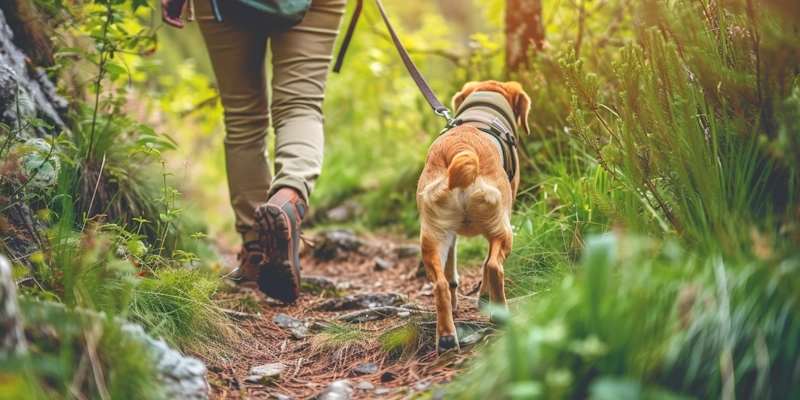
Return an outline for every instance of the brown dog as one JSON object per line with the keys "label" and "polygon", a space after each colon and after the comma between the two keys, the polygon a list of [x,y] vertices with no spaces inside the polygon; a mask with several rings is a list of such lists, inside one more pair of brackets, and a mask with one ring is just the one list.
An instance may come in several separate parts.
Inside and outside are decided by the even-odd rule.
{"label": "brown dog", "polygon": [[433,283],[437,317],[436,341],[438,353],[459,347],[452,313],[457,307],[456,236],[484,236],[489,243],[489,251],[483,266],[483,279],[480,289],[479,305],[487,301],[506,307],[502,266],[511,249],[513,239],[510,217],[519,182],[516,142],[517,125],[529,135],[527,120],[531,101],[517,82],[468,82],[453,99],[453,106],[456,111],[454,126],[444,132],[431,146],[428,152],[425,166],[418,183],[417,202],[421,220],[421,244],[423,261],[427,275]]}

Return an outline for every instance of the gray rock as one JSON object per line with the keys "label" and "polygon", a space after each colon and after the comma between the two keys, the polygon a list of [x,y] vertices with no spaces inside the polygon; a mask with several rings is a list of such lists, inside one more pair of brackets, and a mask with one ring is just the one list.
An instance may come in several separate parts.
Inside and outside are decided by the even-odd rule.
{"label": "gray rock", "polygon": [[353,230],[347,229],[340,229],[319,233],[314,239],[315,247],[314,256],[319,259],[327,260],[339,258],[349,252],[353,252],[358,251],[362,244]]}
{"label": "gray rock", "polygon": [[331,209],[326,212],[326,217],[330,220],[336,222],[344,222],[349,220],[361,214],[362,210],[361,206],[357,201],[349,200],[344,203]]}
{"label": "gray rock", "polygon": [[368,363],[364,363],[366,364],[361,364],[357,366],[353,369],[353,371],[359,374],[365,375],[370,374],[374,374],[378,372],[380,367],[376,364]]}
{"label": "gray rock", "polygon": [[349,381],[343,380],[333,382],[317,396],[317,400],[350,400],[350,395],[353,391],[353,385]]}
{"label": "gray rock", "polygon": [[419,381],[421,382],[417,382],[414,386],[414,389],[418,391],[425,391],[431,387],[433,383],[426,381]]}
{"label": "gray rock", "polygon": [[410,316],[412,314],[408,311],[402,311],[397,313],[397,316],[401,318],[406,318]]}
{"label": "gray rock", "polygon": [[303,276],[301,279],[301,292],[311,292],[316,293],[328,291],[335,292],[337,289],[336,283],[331,279],[326,277],[316,276]]}
{"label": "gray rock", "polygon": [[459,340],[459,346],[467,346],[475,344],[481,341],[486,336],[494,331],[492,328],[485,328],[474,332]]}
{"label": "gray rock", "polygon": [[253,382],[254,377],[256,383],[262,383],[266,381],[270,381],[279,380],[281,373],[288,367],[282,363],[272,363],[263,365],[250,367],[249,376],[246,381],[249,382]]}
{"label": "gray rock", "polygon": [[409,244],[405,245],[400,245],[395,247],[394,251],[398,258],[409,258],[419,256],[421,253],[421,246],[414,244]]}
{"label": "gray rock", "polygon": [[377,258],[375,261],[375,267],[374,267],[376,271],[382,271],[390,269],[394,267],[395,263],[391,261],[383,259],[384,258]]}
{"label": "gray rock", "polygon": [[123,332],[144,343],[156,361],[154,368],[165,386],[166,398],[181,400],[208,399],[207,391],[208,385],[205,378],[206,372],[205,364],[199,359],[184,356],[176,350],[171,348],[163,341],[154,339],[145,333],[141,326],[127,323],[122,328]]}
{"label": "gray rock", "polygon": [[377,395],[383,395],[387,394],[391,392],[391,389],[387,388],[378,388],[374,390],[373,393]]}
{"label": "gray rock", "polygon": [[334,298],[326,299],[314,305],[314,309],[321,311],[340,311],[369,308],[391,306],[397,306],[407,302],[407,296],[399,293],[362,293],[357,295],[340,298]]}
{"label": "gray rock", "polygon": [[[135,341],[141,344],[141,350],[145,351],[149,357],[155,363],[151,366],[164,388],[166,398],[178,400],[200,400],[208,398],[205,365],[201,360],[191,357],[186,357],[176,350],[171,348],[162,340],[155,339],[149,336],[140,325],[130,323],[118,318],[113,321],[121,326],[120,330],[125,340]],[[67,310],[63,304],[44,301],[38,301],[34,303],[28,303],[30,315],[35,315],[42,320],[27,322],[31,324],[58,319],[73,320],[77,326],[87,319],[94,320],[107,318],[104,314],[82,309]]]}
{"label": "gray rock", "polygon": [[270,392],[271,398],[278,400],[291,400],[294,398],[286,394],[278,392],[272,392],[271,394]]}
{"label": "gray rock", "polygon": [[336,318],[336,320],[351,323],[358,322],[356,323],[375,321],[400,315],[402,312],[406,317],[411,315],[410,313],[404,309],[396,307],[379,307],[362,310],[357,311],[342,315]]}
{"label": "gray rock", "polygon": [[371,390],[375,389],[374,385],[371,384],[371,383],[363,381],[359,381],[356,386],[356,389],[361,390]]}
{"label": "gray rock", "polygon": [[289,329],[296,328],[302,325],[302,321],[298,319],[290,317],[287,314],[279,313],[273,318],[273,322],[283,329]]}
{"label": "gray rock", "polygon": [[61,117],[67,115],[69,104],[62,98],[57,95],[54,85],[48,79],[44,70],[29,68],[26,55],[13,43],[13,32],[6,22],[4,13],[0,9],[0,122],[10,126],[19,126],[23,117],[34,117],[42,119],[48,124],[53,125],[55,129],[49,130],[41,126],[29,125],[22,133],[23,138],[48,136],[57,134],[67,128]]}
{"label": "gray rock", "polygon": [[299,327],[291,329],[291,332],[294,339],[298,340],[302,340],[306,338],[308,329],[306,326],[301,325]]}

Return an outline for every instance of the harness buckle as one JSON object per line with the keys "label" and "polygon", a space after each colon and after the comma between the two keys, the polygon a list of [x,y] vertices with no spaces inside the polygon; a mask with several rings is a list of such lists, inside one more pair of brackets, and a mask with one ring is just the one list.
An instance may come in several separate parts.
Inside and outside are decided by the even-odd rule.
{"label": "harness buckle", "polygon": [[502,122],[499,118],[495,117],[492,121],[491,125],[499,129],[503,133],[504,139],[508,144],[512,146],[516,146],[516,141],[515,137],[512,133]]}

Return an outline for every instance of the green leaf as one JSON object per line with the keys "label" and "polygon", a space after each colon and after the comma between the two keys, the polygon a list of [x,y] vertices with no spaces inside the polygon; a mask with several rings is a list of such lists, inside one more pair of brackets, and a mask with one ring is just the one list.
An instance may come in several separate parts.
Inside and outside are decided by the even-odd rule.
{"label": "green leaf", "polygon": [[532,220],[531,218],[526,216],[523,221],[521,227],[522,231],[526,233],[527,235],[532,236],[533,234],[533,225]]}
{"label": "green leaf", "polygon": [[145,0],[132,0],[131,7],[133,12],[136,12],[138,8],[143,7],[150,7],[149,3]]}
{"label": "green leaf", "polygon": [[127,72],[127,70],[123,67],[118,64],[111,62],[106,62],[103,67],[106,71],[112,74],[116,74],[120,75],[128,73]]}

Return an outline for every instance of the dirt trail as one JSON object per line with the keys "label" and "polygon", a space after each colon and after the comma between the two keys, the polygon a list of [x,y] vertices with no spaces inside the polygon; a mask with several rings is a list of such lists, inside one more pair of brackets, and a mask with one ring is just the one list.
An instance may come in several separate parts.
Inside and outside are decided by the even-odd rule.
{"label": "dirt trail", "polygon": [[[231,297],[248,297],[259,302],[258,316],[241,318],[238,324],[247,338],[239,353],[206,360],[213,399],[248,398],[258,399],[277,398],[314,398],[334,381],[348,380],[355,388],[350,395],[353,399],[381,398],[398,399],[423,390],[436,390],[436,384],[452,380],[463,361],[474,353],[474,346],[463,345],[459,354],[446,354],[437,359],[434,345],[433,316],[433,298],[429,281],[419,270],[418,245],[386,237],[359,237],[355,245],[345,232],[334,233],[333,243],[322,236],[315,237],[315,251],[306,251],[302,259],[302,276],[307,282],[310,277],[324,277],[321,283],[305,283],[303,295],[295,304],[287,305],[269,299],[258,292],[231,284]],[[366,293],[399,293],[407,296],[408,303],[418,308],[379,321],[350,323],[334,321],[335,318],[356,310],[322,311],[317,309],[320,304],[338,296],[353,296]],[[476,289],[480,279],[478,268],[466,270],[462,267],[456,320],[472,331],[488,326],[487,318],[476,310]],[[282,362],[283,367],[279,378],[253,382],[249,371],[251,367]],[[385,334],[398,331],[420,333],[416,335],[397,334],[408,347],[389,351],[385,350]],[[332,325],[346,327],[337,331],[351,334],[334,335]],[[337,294],[332,293],[332,284],[338,285]],[[328,287],[328,292],[320,292],[321,287]],[[320,333],[321,325],[329,326]]]}

